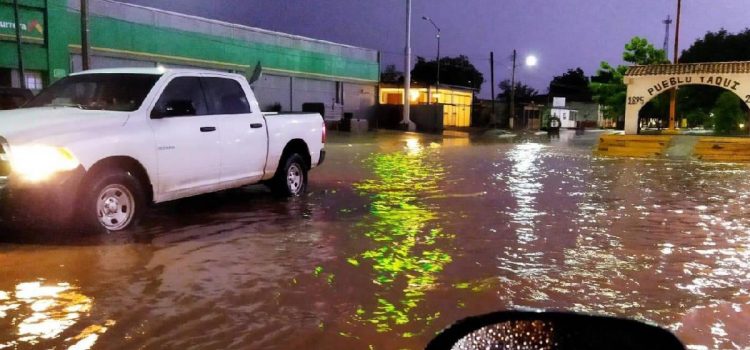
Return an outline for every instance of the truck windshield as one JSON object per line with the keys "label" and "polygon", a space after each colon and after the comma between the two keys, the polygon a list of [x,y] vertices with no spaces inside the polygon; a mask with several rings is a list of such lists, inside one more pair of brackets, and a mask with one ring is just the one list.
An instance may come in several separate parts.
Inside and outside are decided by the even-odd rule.
{"label": "truck windshield", "polygon": [[145,74],[102,73],[96,74],[87,74],[70,76],[59,81],[45,89],[23,107],[27,108],[57,106],[62,107],[71,107],[90,110],[133,111],[138,109],[147,95],[160,77],[159,75]]}

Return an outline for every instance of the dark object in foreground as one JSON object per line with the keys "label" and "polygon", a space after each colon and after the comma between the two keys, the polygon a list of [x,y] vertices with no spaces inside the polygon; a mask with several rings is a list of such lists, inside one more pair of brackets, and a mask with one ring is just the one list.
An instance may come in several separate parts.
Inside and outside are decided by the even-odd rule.
{"label": "dark object in foreground", "polygon": [[627,349],[640,350],[655,349],[670,350],[685,349],[684,345],[669,331],[633,320],[558,312],[530,312],[508,311],[467,318],[458,322],[442,332],[427,345],[426,350],[447,350],[500,349],[504,350],[541,349],[555,350],[562,349]]}
{"label": "dark object in foreground", "polygon": [[0,87],[0,110],[7,110],[16,109],[22,107],[28,101],[33,98],[33,94],[30,90],[26,89],[16,88],[4,88]]}
{"label": "dark object in foreground", "polygon": [[549,121],[546,129],[547,129],[548,134],[559,134],[559,131],[561,126],[561,122],[559,118],[557,117],[551,117]]}

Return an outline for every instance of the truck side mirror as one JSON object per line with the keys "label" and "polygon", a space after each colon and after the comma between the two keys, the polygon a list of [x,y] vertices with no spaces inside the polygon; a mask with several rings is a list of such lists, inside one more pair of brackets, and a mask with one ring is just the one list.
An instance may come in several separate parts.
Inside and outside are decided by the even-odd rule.
{"label": "truck side mirror", "polygon": [[195,116],[196,114],[196,110],[191,100],[169,100],[162,104],[158,104],[152,111],[151,116],[152,119],[158,119],[170,117]]}

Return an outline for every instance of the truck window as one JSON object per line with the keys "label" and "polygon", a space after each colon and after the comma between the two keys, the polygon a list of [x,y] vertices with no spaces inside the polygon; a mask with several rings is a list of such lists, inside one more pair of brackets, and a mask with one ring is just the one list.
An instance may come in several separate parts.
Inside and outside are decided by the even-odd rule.
{"label": "truck window", "polygon": [[205,90],[208,107],[210,114],[244,114],[251,113],[251,109],[245,93],[241,86],[236,80],[224,78],[209,77],[201,79]]}
{"label": "truck window", "polygon": [[85,74],[69,76],[53,84],[31,100],[23,108],[68,106],[84,109],[119,111],[133,111],[137,110],[160,77],[160,75],[119,73],[99,73],[95,74]]}
{"label": "truck window", "polygon": [[152,111],[152,117],[178,117],[206,115],[207,111],[206,102],[202,85],[199,78],[195,77],[178,77],[169,82]]}

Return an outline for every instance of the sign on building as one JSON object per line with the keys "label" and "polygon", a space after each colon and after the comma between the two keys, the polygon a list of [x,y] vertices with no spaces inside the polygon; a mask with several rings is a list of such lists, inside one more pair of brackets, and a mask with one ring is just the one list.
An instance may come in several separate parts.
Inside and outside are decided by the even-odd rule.
{"label": "sign on building", "polygon": [[[35,10],[20,8],[19,15],[21,34],[22,38],[26,41],[39,42],[44,43],[44,13],[39,10]],[[16,28],[14,12],[12,6],[6,4],[0,3],[0,40],[15,40],[15,28]]]}
{"label": "sign on building", "polygon": [[554,97],[553,100],[553,107],[565,107],[566,105],[566,98],[564,97]]}

